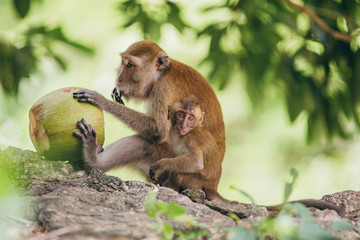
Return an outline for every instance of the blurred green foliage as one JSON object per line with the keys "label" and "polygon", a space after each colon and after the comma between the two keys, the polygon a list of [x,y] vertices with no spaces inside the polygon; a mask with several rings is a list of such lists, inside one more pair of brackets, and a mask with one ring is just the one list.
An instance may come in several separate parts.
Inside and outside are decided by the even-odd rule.
{"label": "blurred green foliage", "polygon": [[4,196],[8,196],[6,195],[13,190],[11,187],[11,182],[13,182],[13,179],[15,175],[15,171],[14,166],[11,165],[11,161],[9,157],[2,151],[0,151],[0,198],[1,200]]}
{"label": "blurred green foliage", "polygon": [[143,33],[145,39],[151,39],[156,42],[160,40],[161,36],[161,29],[162,25],[167,22],[174,26],[179,32],[183,32],[185,27],[190,27],[181,19],[180,14],[181,13],[180,9],[174,2],[168,1],[139,1],[127,0],[125,1],[121,1],[118,7],[118,9],[122,15],[124,13],[127,20],[120,26],[123,28],[127,28],[134,24],[138,24],[140,28]]}
{"label": "blurred green foliage", "polygon": [[252,228],[249,229],[243,226],[238,226],[228,229],[228,239],[236,240],[239,239],[256,240],[269,239],[313,239],[322,240],[339,239],[334,233],[351,230],[357,230],[357,228],[345,221],[340,220],[338,221],[334,221],[331,227],[331,231],[324,229],[317,223],[315,221],[313,214],[303,205],[299,203],[293,204],[286,204],[282,210],[273,218],[262,218],[251,223]]}
{"label": "blurred green foliage", "polygon": [[[276,216],[267,218],[264,217],[252,222],[250,229],[240,225],[232,228],[228,229],[228,239],[254,239],[252,240],[271,239],[338,239],[333,233],[352,230],[357,231],[359,226],[352,226],[349,222],[340,220],[333,222],[331,226],[331,232],[321,227],[315,220],[313,213],[301,203],[288,203],[289,196],[290,196],[294,189],[294,185],[298,176],[298,171],[294,168],[290,169],[290,174],[292,179],[291,182],[286,183],[284,191],[284,199],[279,212]],[[250,198],[252,203],[256,206],[252,197],[247,194],[245,195]],[[241,190],[237,190],[243,194],[244,194]],[[240,220],[235,218],[238,222]]]}
{"label": "blurred green foliage", "polygon": [[[162,240],[181,239],[193,239],[206,238],[209,234],[203,230],[204,226],[186,214],[187,210],[183,207],[174,202],[170,202],[166,204],[161,201],[156,200],[157,193],[153,190],[149,190],[144,203],[145,207],[148,212],[148,217],[155,218],[156,222],[154,225],[154,227],[161,236]],[[184,223],[188,231],[175,230],[173,226],[174,221]],[[165,222],[160,216],[166,217]]]}
{"label": "blurred green foliage", "polygon": [[[341,220],[335,221],[330,226],[330,231],[320,226],[315,220],[313,213],[301,203],[288,203],[288,198],[292,191],[298,175],[297,170],[293,168],[289,171],[293,181],[286,184],[284,191],[285,198],[280,210],[276,216],[268,217],[263,216],[249,223],[251,227],[241,225],[240,219],[235,214],[231,215],[235,221],[240,221],[239,225],[226,230],[227,232],[226,239],[230,239],[234,240],[241,239],[253,240],[272,239],[328,239],[339,239],[335,235],[336,232],[349,231],[357,231],[359,226],[352,226],[349,222]],[[196,239],[196,237],[205,237],[209,235],[201,229],[201,225],[193,219],[186,215],[186,209],[175,203],[171,202],[167,204],[156,200],[156,191],[149,190],[144,203],[149,217],[157,219],[154,227],[163,239]],[[188,224],[189,231],[183,232],[174,229],[171,221],[168,220],[184,222]],[[247,194],[246,195],[256,207],[255,202],[251,196]],[[243,194],[243,191],[236,189]],[[261,210],[258,215],[261,216]],[[166,217],[165,220],[161,216]]]}
{"label": "blurred green foliage", "polygon": [[[280,96],[287,106],[289,118],[293,123],[302,112],[306,115],[308,126],[308,140],[330,139],[336,136],[348,138],[359,132],[360,126],[359,112],[360,92],[360,55],[359,51],[360,41],[360,13],[359,2],[355,0],[338,0],[324,1],[306,0],[294,2],[289,0],[268,1],[264,0],[227,0],[220,4],[203,7],[201,15],[206,16],[222,15],[219,19],[211,17],[202,25],[183,16],[187,14],[187,9],[183,1],[170,1],[120,0],[117,9],[122,18],[121,27],[125,29],[135,26],[142,31],[144,39],[159,41],[163,35],[163,26],[171,25],[181,33],[192,31],[198,39],[209,39],[207,54],[200,65],[210,66],[211,70],[208,74],[209,81],[220,89],[226,88],[233,77],[242,73],[248,95],[255,107],[267,100],[270,95]],[[45,26],[29,28],[22,36],[27,40],[20,46],[0,40],[0,82],[6,93],[16,94],[20,81],[36,70],[36,63],[41,57],[50,56],[65,70],[66,64],[59,53],[55,53],[52,47],[53,42],[59,41],[89,53],[90,49],[65,37],[61,27],[49,28]],[[21,19],[26,17],[31,7],[31,0],[14,0],[14,7]],[[43,54],[38,54],[37,48],[44,48]]]}
{"label": "blurred green foliage", "polygon": [[[233,75],[240,71],[244,72],[248,94],[254,105],[263,102],[268,94],[274,91],[283,96],[286,103],[290,119],[293,123],[302,112],[306,112],[308,124],[308,139],[311,140],[319,136],[348,138],[360,128],[360,124],[358,107],[360,100],[360,55],[359,51],[360,39],[360,10],[358,1],[320,1],[306,0],[298,8],[306,8],[300,10],[289,1],[243,0],[228,0],[222,5],[211,6],[203,9],[203,15],[221,10],[226,17],[220,21],[211,22],[201,29],[183,21],[181,17],[182,11],[181,2],[162,1],[162,5],[158,3],[156,10],[146,7],[146,1],[123,1],[119,11],[137,12],[135,16],[128,14],[128,20],[122,27],[127,27],[133,24],[139,24],[144,34],[144,38],[159,40],[161,25],[172,24],[181,32],[186,28],[190,28],[197,33],[198,37],[206,36],[211,38],[207,54],[202,63],[207,63],[211,65],[212,69],[209,74],[209,80],[221,89],[225,88]],[[332,30],[345,38],[336,38],[313,20],[307,10],[313,11]],[[163,9],[172,9],[166,14],[156,14]]]}
{"label": "blurred green foliage", "polygon": [[12,160],[10,156],[3,151],[0,151],[0,239],[23,239],[22,232],[24,225],[22,223],[27,222],[15,221],[13,220],[22,218],[24,214],[22,210],[24,203],[20,196],[19,183],[15,177],[23,170],[18,169]]}
{"label": "blurred green foliage", "polygon": [[[17,96],[19,85],[22,80],[29,77],[29,75],[37,70],[37,63],[44,57],[49,57],[55,60],[63,70],[66,70],[66,64],[61,55],[54,50],[53,45],[57,42],[61,42],[65,44],[76,48],[91,55],[94,51],[90,48],[74,41],[65,36],[61,27],[50,28],[44,25],[45,26],[31,26],[23,32],[18,37],[21,43],[13,43],[5,40],[0,37],[0,64],[1,68],[0,73],[0,82],[4,92],[10,95]],[[13,0],[14,7],[19,17],[19,24],[21,23],[21,19],[25,18],[30,9],[31,0]]]}

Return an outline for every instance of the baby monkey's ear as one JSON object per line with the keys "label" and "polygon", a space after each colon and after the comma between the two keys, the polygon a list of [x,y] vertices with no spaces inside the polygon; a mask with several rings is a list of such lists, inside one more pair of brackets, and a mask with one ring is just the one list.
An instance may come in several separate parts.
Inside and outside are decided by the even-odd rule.
{"label": "baby monkey's ear", "polygon": [[202,127],[202,123],[205,112],[202,112],[202,115],[200,120],[199,121],[198,126],[201,127]]}
{"label": "baby monkey's ear", "polygon": [[167,118],[169,121],[170,117],[170,105],[168,105],[168,116]]}

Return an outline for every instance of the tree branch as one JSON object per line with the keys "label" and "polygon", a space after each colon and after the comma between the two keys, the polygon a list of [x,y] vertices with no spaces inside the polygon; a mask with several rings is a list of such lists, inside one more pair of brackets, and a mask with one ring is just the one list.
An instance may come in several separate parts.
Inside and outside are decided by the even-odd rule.
{"label": "tree branch", "polygon": [[332,29],[312,10],[309,8],[305,6],[300,5],[290,0],[283,0],[285,1],[291,6],[305,13],[317,23],[324,31],[328,33],[332,36],[337,39],[348,43],[351,42],[352,38],[350,35],[347,35]]}

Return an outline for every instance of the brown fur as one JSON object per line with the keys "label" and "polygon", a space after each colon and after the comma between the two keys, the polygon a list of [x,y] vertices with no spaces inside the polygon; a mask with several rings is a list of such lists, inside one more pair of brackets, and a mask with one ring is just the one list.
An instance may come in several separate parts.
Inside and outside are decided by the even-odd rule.
{"label": "brown fur", "polygon": [[[210,149],[217,149],[214,154],[218,154],[216,162],[210,170],[205,167],[202,176],[208,181],[212,182],[211,189],[206,190],[209,199],[225,200],[217,193],[216,189],[221,173],[221,165],[225,151],[225,137],[224,124],[220,105],[212,88],[202,75],[191,67],[170,58],[166,54],[158,45],[150,41],[141,41],[130,46],[122,55],[122,67],[119,73],[116,85],[126,99],[136,99],[148,102],[148,109],[146,114],[135,111],[119,103],[108,100],[96,91],[82,90],[74,93],[74,97],[80,102],[87,102],[93,104],[106,111],[111,113],[127,125],[136,131],[136,135],[122,138],[115,142],[107,145],[102,152],[96,141],[96,131],[82,119],[77,124],[82,133],[74,133],[74,135],[82,140],[84,161],[85,165],[90,168],[106,171],[115,167],[129,165],[140,171],[147,177],[151,166],[161,159],[172,157],[171,149],[166,141],[170,128],[170,124],[167,118],[168,105],[176,99],[185,96],[195,95],[206,114],[202,124],[206,131],[194,132],[199,135],[199,139],[191,139],[197,141],[200,146],[206,148],[214,143],[201,142],[212,138],[217,146]],[[182,180],[181,188],[189,188],[186,182]],[[200,185],[190,183],[190,185],[201,189]],[[207,155],[215,151],[204,150]],[[331,209],[339,208],[335,206]]]}
{"label": "brown fur", "polygon": [[193,95],[197,96],[204,111],[209,115],[203,122],[203,126],[214,139],[219,153],[220,162],[222,162],[225,151],[225,135],[223,118],[220,105],[212,88],[203,76],[193,68],[175,60],[169,58],[163,50],[156,44],[150,41],[142,41],[131,45],[122,55],[122,66],[118,76],[116,85],[126,99],[133,99],[147,101],[148,109],[146,114],[138,112],[116,102],[108,100],[95,91],[85,90],[74,93],[74,97],[80,102],[89,102],[112,114],[137,132],[137,135],[123,138],[105,147],[103,151],[98,154],[94,150],[94,139],[83,134],[74,134],[83,140],[85,162],[92,168],[100,169],[105,171],[118,166],[129,165],[139,170],[146,176],[148,175],[149,167],[161,158],[170,157],[169,145],[165,142],[171,126],[167,120],[167,109],[169,104],[179,97]]}
{"label": "brown fur", "polygon": [[[217,192],[217,188],[221,174],[221,158],[214,139],[208,131],[203,128],[198,126],[201,122],[203,118],[200,106],[196,105],[197,99],[193,96],[188,97],[184,97],[174,101],[169,107],[168,113],[172,126],[169,136],[169,144],[171,147],[173,158],[164,158],[152,165],[150,169],[150,177],[156,183],[173,189],[180,192],[186,189],[194,189],[204,191],[207,199],[214,200],[227,204],[232,203],[225,199]],[[192,108],[196,121],[190,130],[183,136],[179,136],[176,125],[181,123],[176,120],[178,111],[187,111]],[[345,214],[344,210],[340,207],[332,203],[321,200],[315,200],[310,199],[306,200],[298,200],[289,203],[301,203],[308,207],[314,207],[320,209],[330,209],[335,210],[341,217]],[[281,205],[264,206],[268,211],[277,213],[281,208]]]}
{"label": "brown fur", "polygon": [[[203,190],[209,200],[224,200],[217,192],[217,188],[221,174],[221,165],[222,159],[216,143],[212,135],[204,128],[197,126],[201,123],[203,114],[199,105],[195,105],[198,101],[194,96],[179,98],[169,105],[169,120],[172,124],[169,135],[168,142],[170,146],[173,157],[169,158],[163,158],[150,167],[150,177],[155,182],[173,189],[180,192],[186,189],[196,189]],[[187,134],[180,136],[175,125],[181,124],[184,119],[177,119],[177,112],[190,111],[191,108],[193,115],[195,118],[194,125],[190,127]]]}

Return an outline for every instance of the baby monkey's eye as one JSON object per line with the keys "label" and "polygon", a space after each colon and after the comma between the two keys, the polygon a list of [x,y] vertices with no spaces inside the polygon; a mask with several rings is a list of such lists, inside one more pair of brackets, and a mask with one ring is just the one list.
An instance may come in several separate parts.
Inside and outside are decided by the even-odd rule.
{"label": "baby monkey's eye", "polygon": [[190,115],[188,118],[189,121],[194,121],[195,117],[194,119],[194,116]]}
{"label": "baby monkey's eye", "polygon": [[185,116],[186,115],[182,112],[178,112],[177,115],[178,118],[183,119]]}

